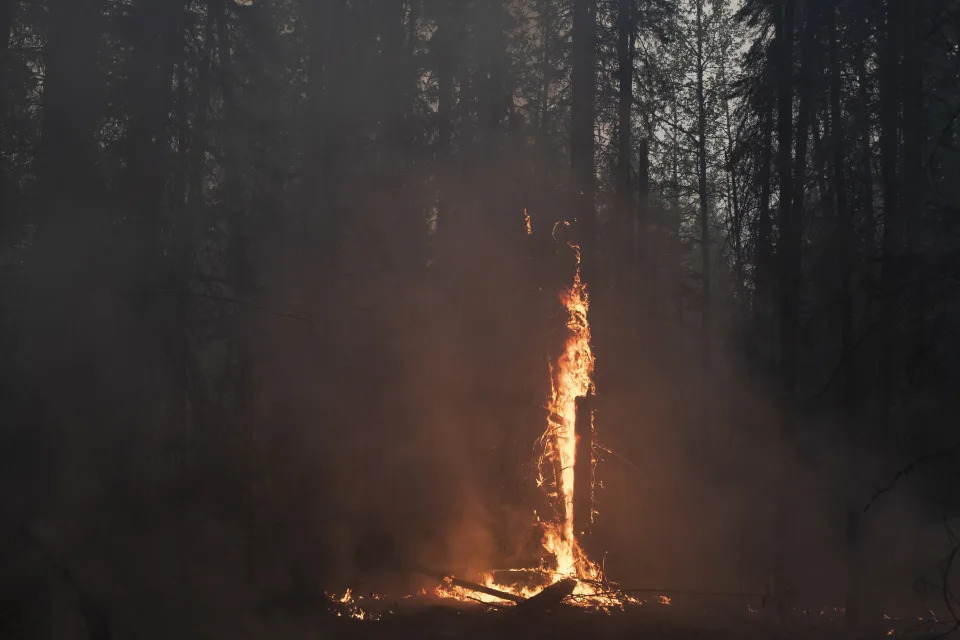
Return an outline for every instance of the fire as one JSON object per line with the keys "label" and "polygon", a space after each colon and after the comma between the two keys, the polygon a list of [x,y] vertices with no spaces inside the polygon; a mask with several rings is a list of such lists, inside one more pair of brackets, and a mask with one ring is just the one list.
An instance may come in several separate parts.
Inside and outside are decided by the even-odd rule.
{"label": "fire", "polygon": [[[341,597],[334,594],[327,593],[327,598],[335,607],[334,611],[337,617],[348,617],[357,620],[375,620],[380,619],[378,615],[362,608],[358,600],[364,600],[364,596],[355,596],[349,587]],[[378,594],[371,594],[371,598],[376,600],[382,599]]]}
{"label": "fire", "polygon": [[[574,529],[574,507],[575,471],[577,454],[576,405],[577,398],[584,397],[593,390],[592,376],[595,362],[590,340],[591,336],[588,319],[589,299],[586,286],[581,279],[581,258],[579,246],[571,245],[576,257],[576,270],[573,283],[560,297],[567,312],[567,337],[564,351],[551,371],[551,397],[548,406],[549,414],[547,428],[541,438],[543,453],[539,462],[541,479],[545,465],[553,467],[557,493],[562,499],[563,517],[561,522],[548,526],[544,541],[544,547],[555,556],[559,573],[571,577],[596,579],[599,573],[579,547]],[[582,490],[593,490],[586,485]]]}
{"label": "fire", "polygon": [[532,223],[531,218],[526,207],[523,210],[524,219],[525,223],[526,235],[532,235]]}
{"label": "fire", "polygon": [[[591,344],[591,332],[588,318],[589,298],[586,284],[582,281],[580,247],[570,244],[576,258],[576,270],[572,284],[560,294],[560,300],[566,311],[567,335],[563,352],[550,368],[551,392],[547,407],[549,416],[545,430],[538,441],[541,451],[537,464],[538,474],[537,482],[557,504],[557,518],[547,522],[537,519],[543,529],[542,546],[554,559],[552,566],[539,568],[543,579],[541,587],[569,578],[576,578],[577,584],[570,600],[574,605],[605,610],[622,607],[625,602],[640,604],[638,600],[621,592],[607,581],[601,568],[587,556],[577,539],[574,516],[574,496],[577,489],[575,474],[577,455],[577,399],[594,393],[593,375],[595,360]],[[487,603],[506,604],[494,596],[469,592],[448,582],[436,589],[437,595],[463,600],[469,599]],[[534,596],[541,589],[498,583],[491,574],[485,574],[480,582],[486,587],[525,597]],[[593,487],[587,481],[579,490],[592,492]],[[529,216],[524,209],[526,220],[529,228]]]}
{"label": "fire", "polygon": [[[463,602],[473,601],[496,606],[512,606],[538,594],[546,587],[562,581],[572,581],[576,583],[566,601],[576,606],[608,612],[629,603],[642,604],[641,600],[628,595],[606,579],[602,568],[588,557],[577,538],[577,526],[592,519],[592,512],[575,522],[575,491],[589,491],[591,499],[576,504],[592,505],[592,477],[576,479],[578,448],[577,399],[591,397],[594,391],[593,375],[595,360],[591,344],[591,331],[588,319],[589,299],[587,288],[581,277],[581,255],[579,246],[569,243],[576,260],[576,269],[572,284],[560,293],[560,300],[566,312],[566,337],[563,352],[550,367],[551,390],[547,405],[548,417],[544,432],[537,441],[540,448],[537,483],[554,504],[555,517],[545,521],[535,511],[536,521],[542,531],[541,544],[553,559],[537,568],[514,569],[483,574],[475,584],[447,576],[433,591],[433,595]],[[334,598],[351,618],[370,619],[370,613],[360,609],[349,590],[342,597]],[[592,435],[592,414],[584,410],[581,415],[591,420],[589,425],[580,425],[580,434],[590,434],[591,440],[580,447],[580,455],[590,455],[588,470],[595,464]],[[525,574],[527,579],[513,582],[510,573]],[[527,233],[531,233],[530,215],[524,210]],[[662,595],[660,602],[669,605],[670,599]],[[554,238],[558,226],[569,223],[559,222],[554,226]],[[427,595],[422,588],[419,595]]]}

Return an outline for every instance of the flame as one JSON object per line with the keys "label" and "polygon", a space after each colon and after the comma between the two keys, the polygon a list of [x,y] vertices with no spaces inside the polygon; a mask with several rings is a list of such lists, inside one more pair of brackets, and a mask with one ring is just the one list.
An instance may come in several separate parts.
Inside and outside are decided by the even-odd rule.
{"label": "flame", "polygon": [[[342,597],[335,594],[326,593],[328,599],[336,605],[335,613],[337,617],[347,617],[358,620],[378,620],[380,616],[362,608],[358,602],[364,598],[362,595],[355,598],[350,588],[347,588]],[[372,594],[371,597],[376,600],[382,599],[379,594]]]}
{"label": "flame", "polygon": [[[574,525],[574,493],[577,488],[575,473],[577,450],[576,418],[578,398],[586,396],[594,391],[593,376],[595,360],[591,344],[591,331],[588,319],[589,299],[587,288],[581,277],[581,253],[578,245],[569,244],[575,255],[576,269],[572,284],[560,293],[560,300],[567,314],[567,335],[563,352],[550,368],[551,391],[547,407],[548,418],[545,430],[537,441],[541,452],[537,461],[537,483],[556,504],[556,518],[546,522],[536,517],[543,529],[542,546],[553,558],[552,566],[539,568],[543,579],[541,587],[522,587],[498,583],[491,574],[482,575],[481,582],[484,586],[520,596],[531,597],[544,587],[567,578],[575,578],[577,583],[570,601],[575,605],[607,611],[612,607],[622,608],[625,603],[641,604],[639,600],[623,593],[606,580],[602,568],[589,558],[578,542]],[[508,604],[489,594],[473,593],[446,582],[434,591],[438,596],[494,604]],[[586,483],[579,490],[592,491],[593,487]],[[525,208],[524,213],[529,229],[529,216]]]}
{"label": "flame", "polygon": [[[555,517],[544,522],[535,511],[536,521],[542,529],[541,544],[554,560],[534,569],[516,569],[497,573],[522,572],[537,579],[528,581],[525,586],[499,582],[492,573],[483,573],[478,582],[489,589],[527,598],[534,596],[547,586],[566,579],[575,578],[576,586],[568,601],[579,607],[607,612],[614,608],[623,608],[626,603],[641,605],[642,601],[621,591],[617,585],[606,580],[602,567],[589,558],[578,542],[574,525],[574,493],[577,488],[575,473],[577,453],[577,399],[592,394],[594,390],[593,376],[595,361],[591,343],[591,331],[588,319],[589,299],[587,288],[581,277],[581,253],[578,245],[569,244],[575,255],[576,269],[572,284],[560,293],[560,300],[566,312],[567,334],[563,352],[550,367],[551,390],[547,406],[548,416],[546,427],[537,442],[540,450],[536,465],[538,473],[537,482],[554,505]],[[491,594],[474,592],[457,585],[450,577],[432,591],[433,596],[500,606],[512,606],[516,603]],[[351,617],[370,616],[354,604],[350,590],[337,600],[346,607]],[[532,234],[529,213],[524,209],[527,233]],[[593,492],[591,482],[584,482],[578,490]],[[569,223],[562,221],[553,226],[554,239],[558,227]],[[661,595],[660,603],[669,604],[670,598]],[[424,596],[428,593],[422,588],[417,595]],[[596,462],[591,450],[591,465]]]}
{"label": "flame", "polygon": [[[567,336],[564,351],[551,371],[551,395],[548,407],[549,415],[546,430],[541,437],[543,452],[538,463],[541,480],[544,475],[544,466],[554,470],[552,487],[562,499],[562,521],[547,526],[543,542],[544,546],[556,559],[558,573],[568,577],[595,579],[599,578],[599,570],[580,549],[574,529],[574,509],[575,471],[577,451],[576,418],[576,399],[593,391],[592,377],[595,361],[590,341],[591,335],[588,318],[589,300],[586,286],[581,277],[581,255],[579,247],[571,244],[576,260],[576,269],[573,282],[559,297],[567,313]],[[593,490],[586,485],[582,490]]]}
{"label": "flame", "polygon": [[532,227],[531,218],[526,207],[524,207],[523,212],[526,232],[527,236],[532,235]]}

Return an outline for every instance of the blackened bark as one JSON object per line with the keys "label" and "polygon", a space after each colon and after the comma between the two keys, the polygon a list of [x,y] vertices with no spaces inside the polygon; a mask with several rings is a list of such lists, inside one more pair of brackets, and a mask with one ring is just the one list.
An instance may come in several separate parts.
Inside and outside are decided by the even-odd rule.
{"label": "blackened bark", "polygon": [[[791,301],[789,289],[793,260],[791,255],[793,219],[795,215],[792,199],[792,163],[793,53],[794,0],[782,0],[777,18],[775,39],[776,59],[774,70],[777,80],[779,208],[778,216],[779,236],[777,251],[780,308],[779,319],[780,334],[779,339],[782,394],[785,405],[793,393],[793,381],[788,371],[796,353],[789,305]],[[778,610],[782,608],[785,594],[786,551],[784,547],[788,527],[784,477],[781,472],[777,477],[774,486],[773,536],[776,544],[769,588]],[[789,430],[790,418],[786,405],[781,416],[783,429]]]}
{"label": "blackened bark", "polygon": [[203,44],[200,53],[196,86],[196,103],[194,109],[194,126],[191,138],[188,196],[187,200],[189,208],[194,209],[202,205],[204,198],[205,161],[207,144],[206,132],[208,123],[211,95],[211,77],[213,60],[215,15],[214,5],[219,0],[209,0],[207,4],[207,14],[204,26]]}
{"label": "blackened bark", "polygon": [[773,271],[772,223],[770,206],[773,152],[773,99],[765,94],[761,125],[761,134],[760,165],[758,170],[759,194],[756,248],[757,253],[753,308],[754,326],[761,331],[761,336],[769,336],[768,325],[769,320],[772,285],[775,277]]}
{"label": "blackened bark", "polygon": [[594,282],[598,260],[596,253],[595,186],[594,164],[595,80],[596,0],[574,0],[572,33],[573,45],[571,126],[571,165],[574,187],[574,211],[580,227],[584,277],[587,282]]}
{"label": "blackened bark", "polygon": [[148,297],[159,286],[163,273],[164,202],[167,189],[169,138],[169,113],[173,98],[173,73],[178,49],[182,44],[180,38],[185,6],[183,1],[142,0],[134,6],[134,23],[136,42],[130,74],[131,116],[127,137],[126,205],[136,213],[135,241],[142,269],[140,284]]}
{"label": "blackened bark", "polygon": [[[902,220],[903,241],[911,258],[911,264],[903,265],[913,272],[918,265],[912,264],[914,257],[922,255],[918,232],[923,228],[922,221],[924,210],[924,175],[923,160],[925,122],[923,104],[923,89],[924,72],[921,48],[924,36],[922,25],[923,5],[915,6],[911,3],[899,11],[903,30],[902,41],[903,52],[902,67],[903,110],[902,115],[902,154],[903,190],[900,213]],[[903,4],[907,0],[894,0]]]}
{"label": "blackened bark", "polygon": [[704,48],[706,35],[704,23],[703,8],[704,0],[697,0],[696,7],[696,90],[697,112],[697,165],[700,233],[702,298],[701,309],[701,360],[705,369],[710,367],[711,337],[711,260],[709,206],[707,184],[707,156],[706,126],[707,120],[704,79],[706,68],[706,64]]}
{"label": "blackened bark", "polygon": [[854,244],[852,214],[847,202],[845,166],[846,156],[846,142],[841,102],[842,85],[839,35],[837,30],[836,7],[828,5],[825,9],[829,54],[830,110],[832,159],[832,184],[837,220],[837,257],[840,280],[840,341],[839,358],[844,368],[842,376],[842,406],[846,422],[847,464],[848,470],[845,531],[848,582],[846,602],[846,627],[855,634],[860,625],[860,611],[861,571],[858,559],[860,544],[860,511],[856,499],[856,480],[859,476],[857,451],[859,446],[855,414],[856,392],[856,367],[853,361],[853,302],[852,297]]}
{"label": "blackened bark", "polygon": [[453,212],[453,206],[447,184],[450,179],[449,165],[453,130],[453,87],[456,64],[454,56],[454,23],[453,8],[448,1],[441,4],[437,30],[431,40],[431,52],[437,72],[438,104],[437,108],[438,124],[438,138],[434,158],[438,172],[437,215],[437,226],[435,233],[442,234],[449,225]]}
{"label": "blackened bark", "polygon": [[307,0],[305,7],[305,15],[309,38],[308,87],[308,117],[304,155],[303,186],[304,194],[303,209],[305,228],[320,242],[322,258],[330,268],[335,262],[342,220],[342,205],[340,201],[340,189],[344,175],[344,167],[346,83],[344,75],[346,0]]}
{"label": "blackened bark", "polygon": [[[6,72],[8,55],[13,25],[14,9],[13,0],[0,0],[0,202],[7,204],[6,165],[3,146],[8,137],[7,132],[8,121],[7,112],[7,91]],[[4,230],[7,220],[0,220],[0,231]]]}
{"label": "blackened bark", "polygon": [[866,53],[859,49],[855,54],[856,73],[858,80],[855,123],[857,136],[859,163],[859,176],[862,184],[858,194],[864,222],[863,245],[865,269],[864,279],[867,290],[872,292],[877,284],[875,274],[877,265],[876,252],[877,248],[876,217],[874,202],[875,189],[874,180],[873,153],[871,139],[871,105],[868,88],[869,77],[866,67]]}
{"label": "blackened bark", "polygon": [[905,354],[910,353],[910,369],[914,372],[907,381],[912,383],[920,372],[931,362],[923,345],[929,341],[927,323],[923,320],[924,310],[929,308],[931,296],[928,292],[928,271],[924,262],[929,252],[924,246],[925,213],[926,205],[925,183],[926,125],[924,106],[924,71],[922,47],[925,39],[927,5],[923,3],[915,5],[904,0],[897,0],[902,3],[901,18],[903,56],[902,61],[902,198],[900,202],[903,252],[899,276],[902,305],[912,310],[904,321],[907,326],[900,339]]}
{"label": "blackened bark", "polygon": [[[854,241],[851,213],[847,201],[845,166],[846,158],[846,142],[843,115],[841,111],[841,66],[838,34],[836,24],[836,6],[826,6],[826,17],[829,42],[830,74],[830,109],[832,160],[832,191],[834,196],[838,228],[838,262],[840,278],[840,320],[841,330],[840,351],[841,357],[849,353],[853,344],[853,312],[852,289]],[[843,405],[848,416],[852,413],[855,397],[854,386],[856,378],[855,367],[845,365],[843,377]]]}
{"label": "blackened bark", "polygon": [[632,199],[631,178],[631,115],[633,99],[633,22],[633,0],[618,0],[617,53],[618,66],[617,70],[618,90],[617,165],[616,193],[621,205],[627,210]]}
{"label": "blackened bark", "polygon": [[793,332],[791,322],[789,287],[793,261],[790,253],[793,223],[792,191],[792,140],[793,46],[794,0],[782,0],[776,26],[777,63],[776,67],[778,124],[777,128],[779,189],[779,207],[778,218],[780,233],[777,250],[780,298],[780,353],[784,392],[792,392],[792,380],[787,372],[794,358]]}
{"label": "blackened bark", "polygon": [[486,19],[481,21],[485,26],[485,36],[483,40],[486,50],[481,62],[484,68],[481,95],[483,113],[481,115],[487,150],[492,152],[503,122],[508,110],[509,96],[505,85],[506,67],[506,33],[504,0],[486,0],[485,7]]}
{"label": "blackened bark", "polygon": [[638,144],[639,148],[638,171],[637,181],[638,195],[639,200],[638,205],[639,211],[638,218],[641,223],[647,219],[649,215],[650,181],[650,166],[649,139],[645,137],[640,139]]}
{"label": "blackened bark", "polygon": [[588,536],[592,529],[594,501],[593,487],[594,481],[594,472],[593,453],[595,436],[593,419],[594,415],[594,395],[588,392],[588,395],[576,398],[575,429],[576,445],[574,499],[574,530],[576,535],[582,538]]}
{"label": "blackened bark", "polygon": [[784,395],[789,398],[795,390],[798,371],[799,333],[799,304],[802,281],[802,250],[803,218],[805,211],[805,199],[807,156],[813,86],[814,48],[818,17],[816,2],[808,2],[801,42],[801,65],[797,84],[798,102],[795,147],[792,206],[787,226],[781,230],[781,249],[783,264],[781,287],[781,346]]}
{"label": "blackened bark", "polygon": [[[217,83],[221,92],[223,129],[231,132],[237,123],[237,104],[235,82],[232,71],[230,36],[226,0],[210,0],[209,7],[216,29],[217,53]],[[224,151],[224,191],[229,209],[236,209],[235,195],[241,190],[239,185],[238,152],[233,141],[234,136],[228,135]]]}
{"label": "blackened bark", "polygon": [[896,331],[899,324],[897,294],[899,286],[899,264],[902,257],[902,215],[900,210],[897,168],[899,149],[899,37],[899,0],[887,0],[884,13],[885,23],[879,59],[881,182],[884,222],[883,226],[881,276],[882,285],[881,310],[881,321],[884,327],[880,347],[880,399],[881,419],[885,429],[888,425],[895,387],[895,373],[899,359],[897,355]]}
{"label": "blackened bark", "polygon": [[627,302],[625,306],[626,318],[631,335],[638,322],[639,293],[640,275],[637,262],[639,257],[639,212],[634,203],[634,192],[632,186],[631,158],[632,152],[632,129],[634,38],[634,0],[619,0],[617,19],[617,76],[618,86],[616,194],[617,206],[615,223],[619,240],[616,244],[617,253],[614,258],[621,268],[613,270],[620,275],[620,287],[624,294]]}
{"label": "blackened bark", "polygon": [[[39,154],[39,177],[42,194],[59,194],[63,202],[88,201],[93,185],[94,138],[99,114],[99,97],[101,81],[97,60],[98,41],[101,30],[101,0],[50,0],[48,14],[48,42],[45,52],[45,72],[41,126],[42,136]],[[58,208],[47,213],[55,216],[64,212]]]}

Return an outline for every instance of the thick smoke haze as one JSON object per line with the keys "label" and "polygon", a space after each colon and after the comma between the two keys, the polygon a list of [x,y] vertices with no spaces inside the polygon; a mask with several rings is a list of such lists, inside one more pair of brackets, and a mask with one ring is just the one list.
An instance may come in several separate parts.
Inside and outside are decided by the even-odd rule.
{"label": "thick smoke haze", "polygon": [[[559,522],[558,503],[538,482],[537,458],[550,415],[551,379],[569,332],[561,296],[580,269],[589,292],[595,375],[596,520],[577,540],[610,580],[646,603],[615,618],[564,610],[546,619],[570,635],[640,637],[650,623],[677,640],[728,626],[747,636],[812,637],[817,624],[834,636],[865,638],[895,630],[903,639],[956,630],[958,526],[957,417],[960,413],[960,277],[960,152],[957,0],[850,2],[808,0],[53,0],[0,2],[0,638],[292,638],[430,629],[461,617],[444,635],[491,635],[516,612],[433,609],[438,573],[478,581],[483,573],[550,562],[537,522]],[[346,592],[382,595],[398,627],[354,625],[331,600]]]}

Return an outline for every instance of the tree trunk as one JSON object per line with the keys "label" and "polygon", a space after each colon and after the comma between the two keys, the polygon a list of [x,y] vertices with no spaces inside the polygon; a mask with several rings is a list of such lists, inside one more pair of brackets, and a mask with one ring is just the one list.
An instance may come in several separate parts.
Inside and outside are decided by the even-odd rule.
{"label": "tree trunk", "polygon": [[865,285],[868,292],[873,292],[876,286],[876,238],[876,217],[874,203],[874,183],[873,156],[871,138],[871,108],[868,87],[868,73],[866,67],[866,52],[859,50],[854,53],[858,82],[856,122],[857,131],[860,177],[862,184],[859,197],[861,204],[864,223],[863,239],[864,241]]}
{"label": "tree trunk", "polygon": [[[7,128],[9,120],[7,112],[7,88],[6,75],[7,61],[13,25],[14,9],[13,0],[0,0],[0,201],[8,207],[7,191],[6,164],[4,154],[4,144],[8,137]],[[7,220],[0,219],[0,239],[6,228]]]}
{"label": "tree trunk", "polygon": [[[836,6],[826,6],[826,16],[829,42],[830,86],[830,116],[832,140],[832,190],[834,195],[838,229],[838,261],[840,280],[840,324],[841,328],[840,353],[843,359],[849,352],[853,343],[853,304],[852,300],[853,248],[854,243],[852,221],[847,201],[845,167],[846,160],[843,115],[841,111],[841,66],[838,36],[836,26]],[[854,401],[855,367],[845,365],[843,377],[843,406],[848,417],[852,415]]]}
{"label": "tree trunk", "polygon": [[204,202],[204,194],[206,143],[206,131],[208,124],[211,93],[210,82],[214,43],[214,26],[215,20],[213,6],[218,0],[209,0],[207,4],[207,13],[204,29],[203,44],[200,54],[196,87],[196,100],[193,131],[191,140],[188,194],[187,198],[188,206],[196,216]]}
{"label": "tree trunk", "polygon": [[571,166],[574,188],[574,212],[579,224],[584,280],[593,285],[596,292],[596,275],[599,257],[596,253],[595,178],[594,171],[595,76],[596,58],[595,50],[596,30],[596,0],[574,0],[572,34],[573,43],[572,64],[572,92],[570,144]]}
{"label": "tree trunk", "polygon": [[456,64],[454,56],[454,21],[452,13],[453,9],[448,2],[441,4],[438,28],[431,40],[431,52],[437,69],[438,104],[437,108],[438,124],[438,137],[434,159],[438,173],[437,202],[437,219],[435,233],[442,236],[450,226],[453,209],[453,205],[448,183],[452,177],[449,169],[453,128],[453,95],[454,73]]}
{"label": "tree trunk", "polygon": [[923,345],[929,341],[924,315],[929,306],[927,291],[929,278],[925,269],[924,256],[931,254],[924,246],[925,212],[926,205],[925,182],[926,124],[924,106],[924,71],[922,47],[926,36],[926,4],[915,5],[904,0],[895,0],[901,4],[902,80],[902,197],[899,210],[902,221],[902,247],[904,255],[899,272],[902,305],[911,310],[906,319],[901,342],[906,353],[919,355],[911,355],[911,370],[920,371],[928,359]]}
{"label": "tree trunk", "polygon": [[899,277],[899,265],[902,258],[902,216],[899,204],[897,165],[898,161],[899,75],[899,0],[886,0],[885,28],[879,56],[881,177],[884,215],[881,272],[882,290],[880,320],[884,328],[881,333],[880,358],[880,398],[881,422],[886,431],[889,427],[889,421],[896,384],[895,379],[898,360],[896,335],[899,323],[898,301]]}
{"label": "tree trunk", "polygon": [[[770,335],[769,327],[772,284],[774,279],[773,268],[772,225],[770,206],[773,152],[773,101],[771,96],[765,94],[761,127],[762,134],[758,178],[760,189],[756,245],[757,249],[756,270],[754,285],[753,318],[753,325],[760,334],[760,345],[768,342]],[[769,358],[765,353],[761,358],[763,365],[768,364]]]}
{"label": "tree trunk", "polygon": [[629,217],[629,210],[632,199],[631,176],[631,115],[633,99],[633,57],[632,53],[633,39],[633,0],[618,0],[617,68],[618,90],[617,162],[616,196],[624,209],[623,214]]}
{"label": "tree trunk", "polygon": [[798,102],[795,147],[792,206],[787,226],[781,231],[783,270],[781,286],[781,345],[784,392],[785,399],[792,397],[797,383],[799,340],[799,302],[802,283],[802,252],[803,218],[805,211],[807,152],[811,114],[813,62],[817,15],[816,2],[807,4],[801,44],[801,65],[798,80]]}
{"label": "tree trunk", "polygon": [[743,223],[743,213],[740,206],[740,182],[736,163],[734,162],[735,142],[733,114],[731,113],[729,91],[730,84],[727,68],[727,63],[729,52],[725,45],[721,51],[721,59],[719,65],[719,78],[721,89],[723,93],[724,125],[726,137],[725,160],[728,187],[727,199],[728,211],[731,223],[732,246],[734,253],[734,266],[735,288],[738,301],[743,303],[745,296],[745,267]]}
{"label": "tree trunk", "polygon": [[[39,170],[40,192],[48,195],[59,194],[65,202],[88,201],[93,183],[94,139],[99,111],[98,99],[101,86],[97,57],[98,42],[101,31],[102,0],[51,0],[48,9],[48,31],[43,89],[41,126],[42,136],[39,153]],[[53,215],[64,213],[56,207]]]}
{"label": "tree trunk", "polygon": [[697,146],[699,217],[700,232],[702,293],[701,320],[701,358],[704,369],[710,368],[711,344],[711,280],[710,209],[708,200],[707,173],[706,125],[707,120],[704,79],[706,64],[704,49],[705,33],[703,10],[704,0],[696,0],[696,56]]}
{"label": "tree trunk", "polygon": [[235,82],[232,71],[229,20],[226,8],[226,0],[210,0],[209,7],[216,29],[217,53],[216,79],[221,93],[222,107],[222,127],[227,132],[224,153],[224,173],[223,186],[221,190],[224,194],[228,209],[234,210],[238,207],[235,198],[241,190],[238,162],[238,151],[232,141],[235,136],[232,129],[237,126],[237,104]]}
{"label": "tree trunk", "polygon": [[792,392],[792,380],[787,373],[793,359],[792,346],[793,338],[791,328],[788,290],[792,264],[790,250],[793,222],[792,191],[792,133],[793,41],[794,8],[793,0],[783,0],[776,26],[777,62],[776,66],[778,115],[777,121],[779,189],[779,207],[778,218],[780,233],[777,250],[780,298],[780,356],[784,393]]}
{"label": "tree trunk", "polygon": [[308,0],[305,4],[305,17],[309,40],[307,107],[308,112],[304,156],[303,180],[304,188],[303,213],[305,226],[309,235],[318,241],[325,269],[332,269],[335,263],[342,221],[342,204],[340,200],[340,189],[344,176],[345,119],[346,87],[344,67],[346,0]]}
{"label": "tree trunk", "polygon": [[[786,406],[792,391],[792,380],[788,374],[788,358],[792,361],[794,341],[791,329],[789,303],[791,299],[788,292],[793,262],[790,253],[794,213],[792,204],[792,162],[793,44],[794,0],[782,0],[776,23],[775,45],[777,54],[775,70],[777,81],[779,205],[778,222],[780,236],[777,245],[778,279],[780,306],[779,320],[780,332],[779,342],[782,392],[782,429],[789,430],[790,417]],[[781,471],[774,484],[774,509],[773,536],[776,543],[772,567],[770,590],[779,611],[782,607],[785,596],[785,563],[786,553],[784,546],[788,528],[784,478]]]}
{"label": "tree trunk", "polygon": [[634,330],[638,323],[639,272],[637,265],[639,238],[638,212],[634,204],[631,169],[632,141],[633,71],[634,22],[633,7],[634,0],[618,0],[617,27],[617,69],[618,91],[617,138],[617,173],[615,189],[617,204],[615,223],[617,241],[614,273],[621,274],[619,283],[620,297],[627,302],[624,306],[626,327],[625,336],[634,337]]}
{"label": "tree trunk", "polygon": [[131,120],[127,135],[126,205],[137,214],[135,232],[138,260],[141,266],[139,286],[144,288],[144,301],[151,299],[164,277],[164,249],[161,243],[164,233],[164,203],[167,187],[169,141],[168,120],[172,99],[173,73],[184,15],[184,1],[142,0],[134,6],[134,22],[137,38],[131,68]]}

